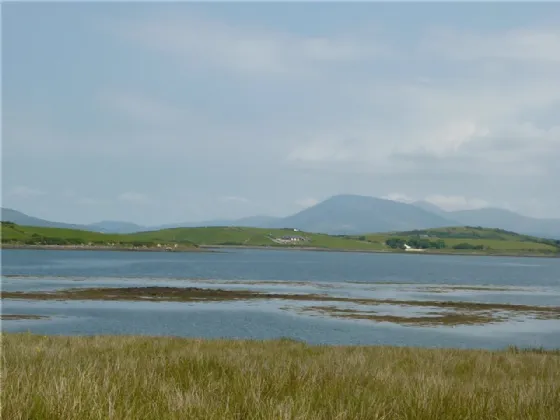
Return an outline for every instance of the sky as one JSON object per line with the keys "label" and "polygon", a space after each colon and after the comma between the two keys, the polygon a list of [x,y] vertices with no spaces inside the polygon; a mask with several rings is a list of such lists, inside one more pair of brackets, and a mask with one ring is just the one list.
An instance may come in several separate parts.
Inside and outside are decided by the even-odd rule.
{"label": "sky", "polygon": [[336,194],[359,194],[403,201],[426,200],[448,210],[501,207],[534,217],[560,217],[560,3],[232,3],[19,3],[2,4],[2,205],[37,217],[73,223],[89,223],[102,220],[123,220],[147,225],[260,215],[287,216]]}

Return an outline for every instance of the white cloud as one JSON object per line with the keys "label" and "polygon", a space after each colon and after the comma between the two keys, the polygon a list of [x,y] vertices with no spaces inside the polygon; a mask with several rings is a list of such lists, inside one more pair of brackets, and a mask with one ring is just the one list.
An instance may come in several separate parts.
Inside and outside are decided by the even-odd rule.
{"label": "white cloud", "polygon": [[[417,53],[410,58],[421,75],[410,79],[387,78],[381,82],[364,79],[353,81],[356,86],[355,101],[340,106],[340,113],[348,113],[353,110],[361,117],[349,116],[344,122],[337,118],[327,119],[325,125],[300,140],[287,155],[289,161],[312,168],[322,167],[331,170],[343,166],[367,173],[386,172],[417,173],[438,168],[483,173],[488,172],[498,176],[520,175],[541,176],[555,170],[554,163],[540,161],[541,156],[560,155],[558,127],[539,128],[539,116],[560,103],[560,31],[556,29],[522,29],[474,35],[456,30],[451,32],[452,38],[430,35],[410,48]],[[480,64],[466,65],[462,60],[515,58],[515,61],[495,72],[483,72]],[[444,77],[434,77],[434,66],[448,67]],[[377,115],[394,115],[392,119],[383,120]],[[347,140],[349,127],[352,131],[352,141]],[[544,67],[541,61],[547,61],[549,65]]]}
{"label": "white cloud", "polygon": [[255,26],[244,26],[212,20],[186,17],[163,18],[144,21],[132,21],[116,22],[111,25],[111,31],[115,32],[123,38],[188,61],[191,66],[201,62],[240,73],[279,75],[308,73],[313,67],[367,60],[388,53],[388,49],[369,39],[365,41],[363,36],[297,36],[291,33],[275,32]]}
{"label": "white cloud", "polygon": [[382,198],[390,200],[409,204],[418,201],[424,201],[433,204],[442,209],[448,211],[477,209],[482,208],[489,207],[490,203],[485,200],[478,198],[470,198],[459,195],[448,195],[434,194],[421,198],[416,198],[406,194],[395,192],[396,193],[391,193],[381,197]]}
{"label": "white cloud", "polygon": [[8,194],[11,196],[21,198],[32,198],[46,195],[47,193],[45,191],[23,185],[18,185],[20,186],[15,186],[9,189]]}
{"label": "white cloud", "polygon": [[394,192],[396,193],[390,193],[386,195],[381,197],[381,198],[389,200],[394,201],[405,203],[411,203],[417,200],[405,194]]}
{"label": "white cloud", "polygon": [[447,211],[464,210],[476,209],[488,207],[490,205],[487,201],[477,198],[468,198],[463,196],[457,195],[430,195],[426,197],[425,196],[424,200],[441,208]]}
{"label": "white cloud", "polygon": [[[529,211],[554,215],[560,203],[552,193],[560,176],[560,127],[557,120],[560,110],[560,69],[558,28],[531,26],[514,28],[511,20],[486,33],[479,24],[469,30],[457,28],[431,33],[423,20],[393,36],[389,33],[366,33],[350,28],[348,32],[336,33],[337,15],[319,28],[310,23],[298,34],[298,26],[278,18],[273,29],[247,23],[256,17],[238,13],[228,22],[192,17],[147,15],[144,20],[110,21],[110,38],[100,37],[102,50],[124,59],[103,61],[95,87],[83,80],[87,92],[103,91],[97,96],[67,98],[27,102],[21,94],[5,120],[5,165],[11,165],[12,185],[27,179],[30,157],[36,159],[32,169],[47,177],[53,165],[70,170],[60,159],[76,163],[71,182],[81,183],[103,162],[120,159],[128,174],[136,174],[128,188],[142,190],[151,197],[168,194],[169,202],[184,191],[184,179],[195,173],[206,181],[192,190],[218,212],[254,211],[260,202],[269,205],[262,212],[288,213],[296,208],[296,197],[324,197],[341,192],[379,195],[396,190],[386,197],[400,201],[439,193],[431,198],[450,208],[481,206],[483,201],[510,201],[512,208],[521,209],[530,191],[541,205],[534,204]],[[141,170],[144,161],[159,175],[167,177],[165,192],[149,184],[155,173]],[[218,198],[243,184],[242,194],[263,196],[249,203],[243,197]],[[123,193],[119,201],[143,202],[135,192]],[[117,190],[107,191],[106,202],[117,207]],[[97,105],[91,118],[83,118],[77,110],[89,110],[92,101]],[[74,51],[52,51],[64,61]],[[298,200],[297,206],[309,206],[313,199]],[[277,198],[294,193],[291,203]],[[426,19],[448,21],[444,14]],[[125,76],[135,71],[141,71],[141,78]],[[84,191],[84,195],[99,195],[97,191]],[[107,179],[112,175],[105,171],[99,176]],[[215,206],[221,200],[231,205]]]}
{"label": "white cloud", "polygon": [[[384,101],[385,95],[371,97],[369,104],[371,111],[371,123],[358,123],[350,118],[347,123],[329,120],[316,134],[302,138],[287,155],[288,161],[306,166],[334,170],[338,167],[345,166],[367,173],[419,173],[426,169],[435,170],[439,167],[477,173],[487,172],[500,176],[524,173],[528,175],[542,174],[559,168],[556,164],[540,160],[543,156],[560,155],[559,127],[539,128],[535,119],[539,114],[560,102],[560,76],[555,80],[525,80],[526,86],[518,89],[459,81],[448,86],[423,86],[407,87],[403,85],[395,90],[390,104]],[[394,124],[376,119],[376,114],[382,112],[398,115],[398,123]],[[451,162],[458,159],[465,161],[464,165],[452,166]],[[421,162],[430,157],[429,168],[423,168]],[[352,136],[348,136],[348,127],[352,127]],[[407,162],[401,160],[405,155]]]}
{"label": "white cloud", "polygon": [[296,201],[296,204],[301,207],[304,208],[312,207],[313,206],[319,203],[319,200],[316,199],[311,197],[307,197],[309,198],[304,198]]}
{"label": "white cloud", "polygon": [[422,52],[441,54],[450,58],[462,60],[499,59],[526,61],[548,61],[560,63],[560,29],[551,27],[549,28],[517,28],[503,32],[485,33],[472,33],[460,32],[452,28],[434,31],[422,44]]}

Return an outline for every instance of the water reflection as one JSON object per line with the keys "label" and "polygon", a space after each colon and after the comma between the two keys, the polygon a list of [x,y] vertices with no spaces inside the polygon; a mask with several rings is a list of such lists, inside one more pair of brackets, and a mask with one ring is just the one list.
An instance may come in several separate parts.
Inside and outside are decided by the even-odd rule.
{"label": "water reflection", "polygon": [[[2,290],[6,292],[56,291],[61,289],[159,286],[180,287],[196,287],[289,294],[317,294],[336,297],[428,301],[476,302],[560,307],[560,260],[538,259],[366,254],[245,250],[213,254],[186,254],[41,251],[3,251]],[[133,334],[267,339],[289,337],[315,344],[385,344],[396,345],[501,348],[509,345],[560,348],[560,320],[538,320],[520,313],[508,321],[481,325],[404,326],[396,323],[354,319],[340,319],[318,311],[305,311],[310,305],[319,306],[326,303],[285,300],[256,300],[195,303],[128,301],[39,301],[2,299],[2,313],[49,316],[44,319],[3,320],[2,331],[29,331],[41,334]],[[381,304],[366,308],[351,302],[335,302],[338,309],[371,311],[380,316],[435,317],[434,312],[443,308]]]}

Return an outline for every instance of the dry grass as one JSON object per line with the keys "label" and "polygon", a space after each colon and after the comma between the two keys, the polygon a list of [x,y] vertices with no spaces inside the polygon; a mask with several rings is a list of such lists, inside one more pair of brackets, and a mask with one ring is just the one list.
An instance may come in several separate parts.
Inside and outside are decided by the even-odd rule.
{"label": "dry grass", "polygon": [[7,334],[3,336],[2,369],[2,419],[203,419],[207,420],[248,419],[417,419],[473,419],[528,420],[560,419],[560,352],[486,351],[439,350],[387,347],[313,347],[287,340],[270,342],[218,341],[139,337],[46,337],[24,334]]}
{"label": "dry grass", "polygon": [[510,292],[519,291],[524,291],[520,288],[506,287],[480,286],[468,286],[446,285],[440,286],[431,286],[423,287],[416,289],[412,289],[412,291],[416,291],[416,290],[429,292],[434,293],[442,293],[456,291],[490,291],[488,292],[497,291],[506,291]]}
{"label": "dry grass", "polygon": [[363,305],[379,305],[383,304],[416,307],[430,307],[446,309],[462,313],[473,312],[505,311],[534,316],[540,319],[560,319],[560,307],[510,304],[506,303],[493,303],[435,300],[430,301],[343,297],[320,294],[304,294],[272,293],[247,290],[234,290],[188,287],[173,287],[152,286],[148,287],[100,288],[76,288],[52,291],[20,292],[3,292],[0,299],[51,300],[105,300],[128,301],[155,301],[200,302],[264,299],[276,299],[296,301],[353,303]]}
{"label": "dry grass", "polygon": [[508,320],[512,315],[493,311],[433,311],[420,315],[398,315],[380,314],[373,311],[365,311],[357,309],[343,308],[325,305],[326,306],[311,306],[295,309],[297,311],[301,313],[315,313],[340,318],[375,321],[376,322],[387,322],[410,326],[437,326],[480,325],[499,322]]}

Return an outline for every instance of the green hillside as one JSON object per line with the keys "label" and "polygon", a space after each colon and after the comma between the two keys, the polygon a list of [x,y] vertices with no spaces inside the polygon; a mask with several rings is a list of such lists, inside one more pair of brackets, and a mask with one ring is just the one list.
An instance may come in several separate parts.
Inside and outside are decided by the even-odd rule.
{"label": "green hillside", "polygon": [[168,246],[177,244],[184,248],[196,248],[195,244],[187,240],[181,241],[165,241],[159,242],[154,238],[149,238],[139,237],[135,234],[107,234],[83,230],[59,228],[27,226],[22,226],[9,222],[2,222],[2,244],[27,245],[61,245],[76,246],[80,245],[101,246],[130,247],[155,247],[159,244],[163,246]]}
{"label": "green hillside", "polygon": [[276,229],[233,227],[211,227],[177,228],[130,234],[106,234],[81,230],[39,227],[22,226],[7,222],[2,222],[2,243],[8,245],[44,246],[49,245],[118,247],[123,248],[143,248],[166,247],[184,249],[200,247],[227,246],[334,249],[356,251],[377,251],[400,252],[413,251],[439,253],[507,254],[518,255],[531,254],[546,255],[560,254],[560,241],[550,240],[522,235],[497,229],[491,229],[468,227],[455,227],[380,234],[348,235],[337,235],[315,234],[289,229]]}
{"label": "green hillside", "polygon": [[399,239],[405,242],[429,242],[444,241],[446,250],[461,250],[484,251],[489,253],[502,251],[509,252],[527,252],[560,253],[560,240],[545,239],[521,234],[501,229],[496,229],[465,226],[467,227],[451,227],[388,233],[380,235],[368,235],[367,239],[375,241],[382,239],[396,243]]}

